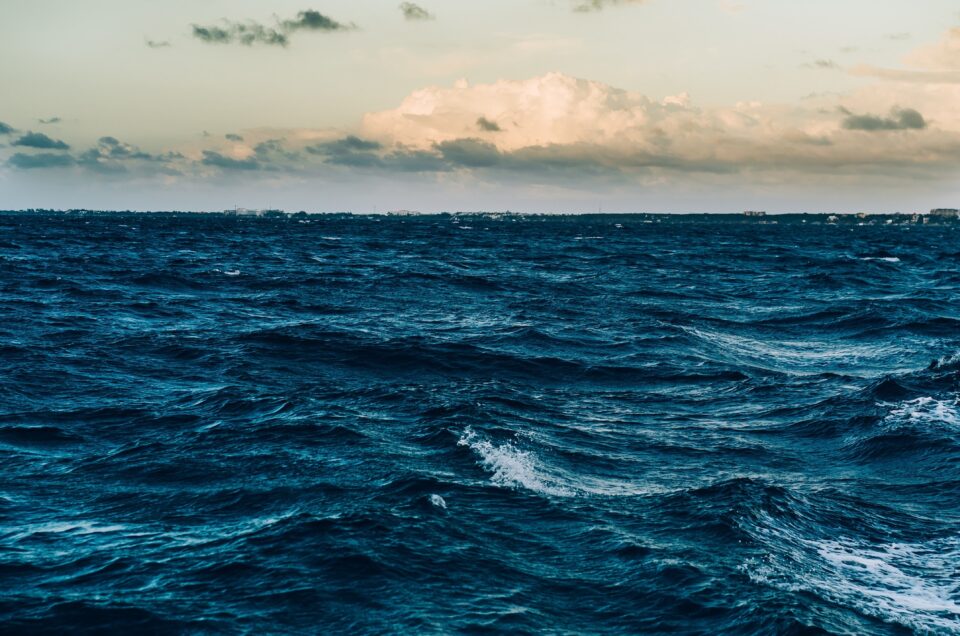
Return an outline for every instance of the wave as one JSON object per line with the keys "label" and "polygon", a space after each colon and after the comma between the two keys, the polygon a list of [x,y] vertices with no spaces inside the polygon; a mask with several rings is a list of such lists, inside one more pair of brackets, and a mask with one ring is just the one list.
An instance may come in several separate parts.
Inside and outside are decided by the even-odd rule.
{"label": "wave", "polygon": [[478,462],[483,469],[491,474],[490,480],[500,487],[521,488],[540,494],[556,497],[576,497],[577,491],[548,473],[543,467],[536,455],[529,451],[522,450],[510,443],[496,444],[477,435],[472,429],[467,428],[457,445],[469,447],[479,457]]}
{"label": "wave", "polygon": [[809,593],[877,618],[923,632],[960,632],[960,584],[956,579],[956,567],[960,560],[960,538],[953,536],[920,543],[869,541],[851,536],[827,537],[808,535],[767,515],[759,517],[762,525],[753,527],[752,534],[767,550],[767,555],[744,564],[744,569],[753,581],[787,591]]}

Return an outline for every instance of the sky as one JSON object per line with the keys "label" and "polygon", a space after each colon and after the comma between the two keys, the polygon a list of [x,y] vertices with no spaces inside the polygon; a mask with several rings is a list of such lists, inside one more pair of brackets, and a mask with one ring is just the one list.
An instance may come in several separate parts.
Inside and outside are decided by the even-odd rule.
{"label": "sky", "polygon": [[387,0],[0,0],[0,209],[49,208],[218,210],[239,207],[351,212],[508,210],[527,212],[724,212],[758,209],[774,212],[912,212],[960,205],[960,4],[955,0],[520,0],[394,2]]}

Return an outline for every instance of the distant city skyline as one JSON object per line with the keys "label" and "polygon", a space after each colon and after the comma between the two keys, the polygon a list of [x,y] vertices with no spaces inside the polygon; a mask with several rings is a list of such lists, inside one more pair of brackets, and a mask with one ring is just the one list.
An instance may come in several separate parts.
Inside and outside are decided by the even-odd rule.
{"label": "distant city skyline", "polygon": [[0,10],[0,208],[222,209],[235,207],[364,212],[408,209],[424,211],[508,210],[527,212],[739,212],[743,210],[909,212],[960,206],[960,6],[945,0],[929,0],[921,9],[905,0],[792,3],[784,0],[493,0],[484,3],[448,2],[177,0],[159,3],[142,0],[8,0]]}

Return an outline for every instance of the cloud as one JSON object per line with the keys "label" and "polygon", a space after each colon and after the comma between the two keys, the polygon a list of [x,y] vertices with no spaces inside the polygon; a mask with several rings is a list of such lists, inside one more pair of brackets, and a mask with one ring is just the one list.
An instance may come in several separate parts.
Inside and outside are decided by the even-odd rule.
{"label": "cloud", "polygon": [[850,70],[853,75],[873,77],[905,83],[924,84],[960,84],[960,27],[948,30],[937,43],[918,47],[905,57],[904,62],[910,69],[900,69],[880,68],[868,65],[859,65]]}
{"label": "cloud", "polygon": [[305,149],[311,154],[324,155],[337,155],[358,152],[367,152],[379,150],[383,147],[379,142],[367,140],[356,136],[351,135],[334,141],[323,142],[309,146]]}
{"label": "cloud", "polygon": [[906,32],[900,32],[896,33],[892,33],[884,35],[885,39],[896,41],[900,41],[909,39],[912,37],[910,33]]}
{"label": "cloud", "polygon": [[128,166],[138,164],[142,166],[148,165],[160,166],[161,170],[167,170],[169,163],[183,158],[179,153],[168,153],[157,155],[144,152],[137,146],[123,142],[111,136],[104,136],[98,139],[97,145],[84,151],[78,155],[76,162],[80,167],[104,174],[119,174],[128,172]]}
{"label": "cloud", "polygon": [[410,21],[425,20],[432,20],[436,18],[424,8],[412,2],[404,2],[399,5],[399,7],[405,19]]}
{"label": "cloud", "polygon": [[226,156],[216,151],[204,150],[203,155],[202,164],[227,170],[258,170],[262,167],[259,162],[253,158],[238,159]]}
{"label": "cloud", "polygon": [[8,135],[16,132],[13,127],[3,122],[0,122],[0,135]]}
{"label": "cloud", "polygon": [[290,32],[299,30],[322,31],[332,31],[349,30],[355,28],[355,25],[340,23],[314,10],[306,10],[298,13],[296,20],[287,20],[282,23],[283,28]]}
{"label": "cloud", "polygon": [[246,46],[251,46],[257,43],[284,47],[288,45],[289,41],[285,33],[254,22],[244,23],[233,22],[235,23],[226,23],[225,27],[192,25],[194,37],[206,43],[215,44],[227,44],[236,42]]}
{"label": "cloud", "polygon": [[577,0],[577,4],[575,5],[573,11],[583,13],[601,11],[607,7],[623,5],[638,5],[646,3],[649,0]]}
{"label": "cloud", "polygon": [[868,114],[856,115],[844,109],[841,111],[847,114],[842,124],[845,129],[871,132],[882,131],[924,130],[928,124],[921,113],[913,109],[902,109],[894,108],[891,112],[889,117],[882,117]]}
{"label": "cloud", "polygon": [[340,139],[314,144],[304,148],[309,154],[321,156],[326,163],[338,165],[360,167],[375,167],[383,165],[383,159],[376,153],[382,149],[382,145],[378,142],[364,139],[352,135]]}
{"label": "cloud", "polygon": [[499,132],[502,130],[497,123],[486,118],[481,116],[477,120],[477,125],[480,130],[487,132]]}
{"label": "cloud", "polygon": [[8,159],[8,164],[16,168],[23,169],[35,169],[58,168],[68,167],[73,165],[75,161],[69,154],[50,153],[30,154],[20,153],[16,153]]}
{"label": "cloud", "polygon": [[[367,114],[356,129],[345,131],[302,129],[248,129],[241,135],[208,136],[184,143],[182,154],[151,154],[113,137],[103,136],[93,148],[59,161],[27,154],[8,161],[14,167],[72,166],[103,174],[129,174],[128,179],[175,174],[191,179],[209,179],[229,172],[278,183],[361,178],[407,180],[406,174],[434,183],[486,184],[493,188],[511,184],[534,188],[585,189],[601,184],[627,188],[698,184],[795,184],[826,180],[864,183],[874,180],[950,180],[960,160],[960,118],[955,113],[956,93],[940,87],[884,92],[885,84],[840,95],[823,95],[796,105],[745,102],[725,107],[700,107],[686,93],[658,99],[598,82],[552,73],[544,76],[471,85],[463,80],[447,87],[425,87],[410,94],[394,109]],[[845,106],[838,117],[838,101],[842,97]],[[893,107],[906,102],[914,108]]]}
{"label": "cloud", "polygon": [[468,138],[441,142],[437,146],[441,156],[450,163],[463,167],[474,168],[489,167],[501,163],[502,155],[495,145],[478,139]]}
{"label": "cloud", "polygon": [[834,60],[828,59],[819,59],[812,62],[804,64],[804,67],[808,68],[826,70],[836,70],[841,68]]}
{"label": "cloud", "polygon": [[42,119],[43,118],[36,120],[41,124],[56,124],[62,121],[60,117],[50,117],[52,118]]}
{"label": "cloud", "polygon": [[[723,108],[698,108],[685,94],[657,100],[598,82],[552,73],[526,80],[471,85],[461,80],[451,87],[428,87],[411,93],[396,109],[366,114],[360,127],[360,137],[380,143],[382,150],[369,149],[363,157],[332,154],[332,161],[393,169],[386,157],[395,152],[398,159],[417,151],[421,162],[439,171],[496,172],[506,179],[522,174],[534,179],[557,175],[595,175],[599,178],[647,174],[695,173],[722,175],[743,172],[791,174],[925,172],[943,174],[960,160],[960,134],[955,130],[933,130],[919,110],[896,108],[888,118],[845,111],[845,120],[836,122],[836,96],[822,96],[798,106],[746,102]],[[852,103],[889,103],[890,96],[863,93],[845,96]],[[866,139],[862,131],[909,130],[911,135],[872,135]],[[510,122],[493,135],[480,123],[483,118],[488,122]],[[938,111],[938,121],[949,125],[955,119]],[[954,103],[944,95],[942,109]]]}
{"label": "cloud", "polygon": [[111,136],[104,136],[99,139],[97,150],[101,156],[113,159],[135,159],[150,160],[154,159],[153,155],[141,151],[138,147],[122,142]]}
{"label": "cloud", "polygon": [[192,24],[192,33],[195,38],[210,44],[226,44],[237,43],[247,46],[258,44],[285,47],[289,45],[289,35],[299,31],[327,32],[350,30],[357,28],[352,24],[344,24],[314,10],[306,10],[298,13],[295,19],[278,21],[275,26],[269,26],[253,21],[243,22],[224,20],[222,26],[214,25],[205,26],[196,24]]}
{"label": "cloud", "polygon": [[168,41],[157,41],[149,39],[145,39],[145,44],[148,48],[155,49],[167,48],[171,47],[171,43]]}
{"label": "cloud", "polygon": [[12,143],[12,145],[39,149],[66,150],[71,146],[60,140],[55,140],[42,133],[28,132]]}
{"label": "cloud", "polygon": [[960,71],[960,27],[956,27],[947,31],[938,43],[920,47],[908,55],[905,62],[912,67],[934,70]]}

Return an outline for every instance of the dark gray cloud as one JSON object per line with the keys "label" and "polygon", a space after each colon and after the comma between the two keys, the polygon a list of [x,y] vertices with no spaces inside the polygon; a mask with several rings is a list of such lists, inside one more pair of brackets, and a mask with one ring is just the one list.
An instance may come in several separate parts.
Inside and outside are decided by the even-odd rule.
{"label": "dark gray cloud", "polygon": [[259,143],[253,148],[258,161],[264,162],[264,169],[271,168],[270,163],[278,160],[297,161],[301,159],[300,153],[288,150],[284,145],[284,139],[269,139]]}
{"label": "dark gray cloud", "polygon": [[488,132],[499,132],[503,129],[494,121],[488,119],[484,117],[480,117],[476,122],[478,127],[482,130]]}
{"label": "dark gray cloud", "polygon": [[42,133],[28,132],[12,143],[12,145],[39,149],[62,150],[67,150],[71,146],[60,140],[55,140]]}
{"label": "dark gray cloud", "polygon": [[247,46],[251,46],[258,43],[286,47],[289,41],[285,33],[254,22],[246,23],[228,23],[224,27],[192,25],[192,32],[194,37],[206,43],[215,44],[227,44],[235,42]]}
{"label": "dark gray cloud", "polygon": [[476,139],[461,139],[439,143],[436,147],[442,157],[449,162],[456,165],[472,168],[489,167],[500,163],[503,157],[498,149],[492,144]]}
{"label": "dark gray cloud", "polygon": [[0,122],[0,135],[7,135],[16,132],[13,127],[3,122]]}
{"label": "dark gray cloud", "polygon": [[376,169],[393,172],[444,172],[452,169],[452,165],[438,152],[419,150],[411,150],[402,146],[386,153],[383,145],[377,141],[367,140],[353,135],[337,140],[315,144],[306,148],[307,153],[321,157],[325,163],[330,165],[364,169]]}
{"label": "dark gray cloud", "polygon": [[102,156],[114,159],[130,159],[153,160],[154,156],[141,151],[135,146],[122,142],[111,136],[103,136],[98,141],[98,148],[96,149]]}
{"label": "dark gray cloud", "polygon": [[403,172],[445,172],[451,170],[452,166],[440,155],[426,151],[414,151],[402,149],[383,156],[382,166],[386,169]]}
{"label": "dark gray cloud", "polygon": [[366,140],[352,135],[341,139],[312,145],[304,148],[309,154],[322,156],[326,163],[337,165],[367,168],[378,167],[383,164],[383,160],[377,153],[382,147],[379,142]]}
{"label": "dark gray cloud", "polygon": [[231,133],[229,133],[225,135],[225,139],[235,142],[243,142],[244,138],[240,135]]}
{"label": "dark gray cloud", "polygon": [[904,109],[894,108],[888,117],[865,114],[857,115],[845,109],[840,109],[846,116],[842,123],[843,128],[850,130],[868,131],[873,132],[877,131],[920,130],[927,128],[927,122],[921,113],[914,109]]}
{"label": "dark gray cloud", "polygon": [[341,23],[314,10],[306,10],[298,13],[296,19],[283,21],[281,25],[286,31],[291,32],[300,30],[319,31],[333,31],[348,30],[356,28],[355,25]]}
{"label": "dark gray cloud", "polygon": [[123,142],[111,136],[104,136],[99,139],[96,146],[86,150],[78,155],[76,163],[82,167],[103,174],[120,174],[128,171],[127,165],[131,162],[149,162],[153,164],[164,164],[183,157],[178,153],[168,153],[161,155],[155,155],[142,151],[136,146]]}
{"label": "dark gray cloud", "polygon": [[204,150],[203,155],[202,164],[227,170],[259,170],[261,165],[255,158],[239,159],[230,158],[214,151]]}
{"label": "dark gray cloud", "polygon": [[8,164],[19,169],[36,169],[57,168],[70,167],[76,162],[70,154],[50,153],[30,154],[20,153],[16,153],[8,159]]}
{"label": "dark gray cloud", "polygon": [[59,117],[52,117],[45,119],[38,119],[39,124],[56,124],[61,122],[63,120]]}
{"label": "dark gray cloud", "polygon": [[258,44],[286,47],[289,43],[289,35],[300,31],[323,32],[342,31],[356,29],[355,25],[342,23],[314,10],[306,10],[298,13],[295,19],[278,21],[275,26],[269,26],[253,21],[241,22],[224,20],[222,25],[192,25],[192,33],[195,38],[209,44],[228,44],[237,43],[247,46]]}
{"label": "dark gray cloud", "polygon": [[399,5],[399,7],[405,19],[410,21],[425,20],[431,20],[435,18],[431,13],[424,8],[412,2],[404,2]]}
{"label": "dark gray cloud", "polygon": [[157,41],[149,39],[145,39],[145,43],[148,48],[156,49],[167,48],[171,47],[171,43],[168,41]]}
{"label": "dark gray cloud", "polygon": [[318,155],[331,155],[344,154],[354,152],[366,152],[379,150],[382,146],[379,142],[366,140],[352,135],[341,139],[333,141],[315,144],[306,148],[307,152]]}

